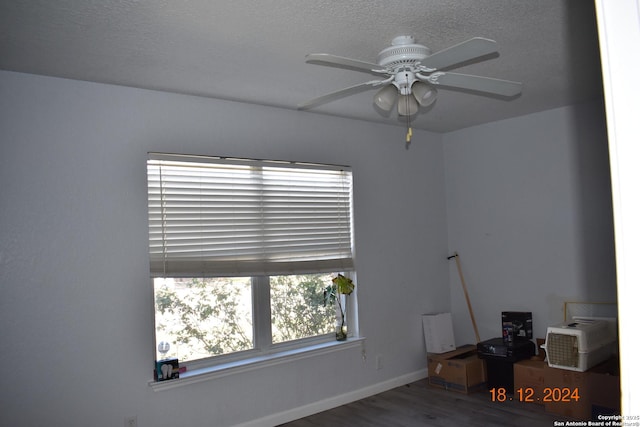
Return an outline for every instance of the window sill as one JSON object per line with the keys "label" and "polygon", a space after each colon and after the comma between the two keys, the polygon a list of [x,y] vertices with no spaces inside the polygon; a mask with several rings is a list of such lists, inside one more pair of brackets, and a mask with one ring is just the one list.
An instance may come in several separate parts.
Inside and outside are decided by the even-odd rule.
{"label": "window sill", "polygon": [[149,381],[149,386],[155,391],[160,391],[195,383],[211,380],[229,375],[236,374],[302,359],[353,348],[361,344],[366,339],[362,337],[352,338],[342,342],[334,341],[286,351],[218,365],[204,368],[195,369],[184,373],[177,379],[157,382],[155,381]]}

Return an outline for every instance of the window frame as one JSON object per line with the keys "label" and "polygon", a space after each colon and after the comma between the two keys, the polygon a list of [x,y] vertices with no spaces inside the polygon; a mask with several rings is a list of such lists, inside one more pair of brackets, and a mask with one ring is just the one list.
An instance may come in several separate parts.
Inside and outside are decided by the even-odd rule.
{"label": "window frame", "polygon": [[[195,359],[180,361],[180,366],[187,367],[187,371],[232,364],[236,362],[248,361],[297,350],[302,350],[335,341],[335,332],[331,332],[314,336],[301,338],[278,343],[272,343],[271,317],[270,276],[255,276],[251,278],[253,344],[255,348]],[[357,289],[347,299],[344,295],[340,296],[346,308],[346,322],[348,326],[348,340],[359,338],[356,310]],[[340,272],[347,277],[355,279],[355,272],[351,271]],[[158,345],[154,326],[154,344]]]}
{"label": "window frame", "polygon": [[[313,350],[324,344],[341,344],[335,340],[335,333],[329,333],[287,341],[275,344],[271,342],[270,327],[264,327],[263,331],[264,335],[259,337],[256,329],[260,328],[257,324],[257,318],[254,312],[254,348],[240,351],[184,361],[180,361],[180,366],[187,366],[187,372],[205,370],[209,368],[215,369],[220,368],[224,369],[237,367],[274,357]],[[348,341],[359,340],[359,335],[356,310],[356,289],[349,297],[345,298],[347,306],[346,312],[348,329]],[[252,277],[252,291],[258,288],[267,298],[270,304],[266,304],[268,311],[266,317],[259,319],[261,323],[271,324],[271,308],[268,282],[266,286],[254,283],[257,281],[269,281],[269,276]],[[354,272],[344,272],[344,276],[355,278]],[[252,298],[256,300],[256,295],[252,293]],[[154,343],[155,341],[155,327],[154,329]]]}
{"label": "window frame", "polygon": [[[187,372],[182,374],[182,378],[205,373],[212,373],[235,369],[290,357],[308,352],[326,351],[339,344],[348,345],[359,339],[357,316],[357,291],[353,293],[351,298],[345,298],[348,329],[348,341],[340,343],[335,341],[335,333],[329,333],[277,343],[273,343],[271,329],[271,312],[272,308],[270,290],[270,276],[287,275],[281,273],[266,275],[244,275],[251,278],[253,344],[254,348],[250,349],[196,359],[180,361],[180,365],[187,368]],[[353,260],[353,183],[350,168],[340,167],[349,171],[349,237],[351,256]],[[171,154],[149,153],[149,159],[163,158],[163,156],[194,159],[199,161],[210,157],[175,155]],[[355,266],[353,261],[350,267],[339,272],[355,280]],[[290,274],[294,275],[327,273],[323,271],[297,271]],[[332,165],[314,165],[307,163],[303,163],[304,167],[337,168]],[[224,275],[209,273],[201,277],[205,278],[224,277]],[[154,346],[157,346],[157,340],[154,321]],[[152,283],[154,277],[163,277],[156,274],[152,276]],[[154,304],[154,319],[157,312]],[[277,165],[283,162],[273,162]],[[294,162],[284,162],[290,165]],[[181,277],[174,274],[172,277]]]}

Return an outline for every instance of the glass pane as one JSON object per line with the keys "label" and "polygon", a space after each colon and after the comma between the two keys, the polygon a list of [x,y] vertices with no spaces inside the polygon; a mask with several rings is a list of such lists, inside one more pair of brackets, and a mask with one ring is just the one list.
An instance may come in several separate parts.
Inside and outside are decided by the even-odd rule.
{"label": "glass pane", "polygon": [[274,276],[270,277],[272,322],[272,341],[277,343],[335,332],[336,320],[336,307],[332,304],[324,305],[324,289],[331,284],[332,274],[315,274],[313,275],[304,275]]}
{"label": "glass pane", "polygon": [[[205,279],[181,278],[158,279],[154,279],[156,310],[155,320],[156,332],[156,348],[157,358],[177,357],[180,362],[199,359],[253,348],[251,278],[209,278]],[[167,351],[165,342],[170,345]]]}

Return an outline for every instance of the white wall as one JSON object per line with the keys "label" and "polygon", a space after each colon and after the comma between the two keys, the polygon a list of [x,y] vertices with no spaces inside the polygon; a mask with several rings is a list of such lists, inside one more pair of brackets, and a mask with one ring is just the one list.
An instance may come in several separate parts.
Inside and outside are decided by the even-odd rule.
{"label": "white wall", "polygon": [[[5,72],[0,74],[0,315],[4,371],[0,378],[0,425],[122,426],[126,417],[137,415],[139,427],[186,426],[229,426],[277,414],[341,394],[353,395],[407,375],[424,375],[425,362],[420,313],[449,310],[449,300],[442,136],[416,131],[410,151],[404,148],[402,128],[292,111],[157,92]],[[354,174],[356,248],[361,332],[366,338],[367,361],[362,361],[360,348],[155,393],[147,384],[153,370],[153,297],[148,271],[145,160],[147,151],[174,152],[334,163],[352,165]],[[375,370],[375,355],[383,356],[383,369]]]}
{"label": "white wall", "polygon": [[[556,109],[449,133],[444,136],[447,196],[447,214],[450,252],[458,251],[482,341],[501,336],[501,311],[533,311],[534,337],[544,337],[547,326],[563,321],[563,301],[616,301],[616,285],[609,166],[603,105],[595,103]],[[452,259],[449,267],[454,328],[457,345],[476,341],[456,268]]]}

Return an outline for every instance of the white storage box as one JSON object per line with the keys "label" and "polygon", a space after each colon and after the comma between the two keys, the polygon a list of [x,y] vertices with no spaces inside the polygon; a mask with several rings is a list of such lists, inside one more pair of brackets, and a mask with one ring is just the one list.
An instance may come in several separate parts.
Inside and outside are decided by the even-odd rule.
{"label": "white storage box", "polygon": [[443,353],[456,350],[454,337],[451,313],[440,313],[438,314],[426,314],[422,316],[423,322],[423,326],[426,348],[427,353]]}
{"label": "white storage box", "polygon": [[546,351],[548,364],[551,367],[583,372],[606,360],[614,353],[617,339],[615,331],[607,321],[601,320],[580,319],[573,322],[565,323],[547,328],[546,341],[543,347]]}

